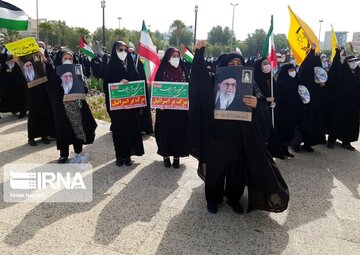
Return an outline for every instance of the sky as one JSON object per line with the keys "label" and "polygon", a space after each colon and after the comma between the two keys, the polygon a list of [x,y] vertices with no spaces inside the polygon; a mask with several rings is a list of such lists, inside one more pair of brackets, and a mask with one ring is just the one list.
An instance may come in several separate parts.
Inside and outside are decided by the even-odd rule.
{"label": "sky", "polygon": [[[233,9],[231,3],[238,4],[235,8],[234,31],[236,38],[242,40],[246,39],[248,34],[254,33],[256,29],[268,30],[270,25],[270,16],[274,14],[274,33],[288,33],[290,19],[289,17],[288,4],[295,14],[308,24],[318,37],[320,29],[320,24],[319,20],[323,20],[321,27],[321,41],[324,41],[325,31],[330,31],[332,23],[336,31],[348,31],[348,42],[352,39],[352,32],[360,32],[360,24],[359,17],[348,11],[358,5],[358,0],[348,0],[341,2],[333,0],[249,0],[245,1],[237,0],[223,0],[219,1],[205,0],[138,0],[134,1],[106,0],[105,17],[105,27],[110,28],[119,28],[119,18],[121,16],[120,27],[135,30],[141,30],[142,19],[149,26],[151,31],[158,30],[162,32],[168,31],[171,24],[175,19],[180,19],[188,26],[194,26],[195,20],[194,6],[198,4],[197,27],[197,39],[206,39],[208,33],[212,27],[219,25],[223,27],[228,26],[231,30]],[[98,27],[102,27],[102,10],[100,0],[38,0],[38,6],[39,18],[45,18],[49,20],[64,20],[68,26],[86,27],[92,33]],[[36,0],[4,0],[24,10],[31,18],[36,18]]]}

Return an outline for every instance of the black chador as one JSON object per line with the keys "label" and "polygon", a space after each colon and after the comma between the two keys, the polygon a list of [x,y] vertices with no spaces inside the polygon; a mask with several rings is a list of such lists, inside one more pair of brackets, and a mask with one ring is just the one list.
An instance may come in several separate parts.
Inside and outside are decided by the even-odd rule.
{"label": "black chador", "polygon": [[25,116],[27,108],[26,101],[26,91],[27,85],[26,81],[18,64],[13,61],[11,56],[3,65],[0,72],[1,79],[0,90],[0,112],[10,112],[14,114],[19,112],[19,119]]}
{"label": "black chador", "polygon": [[328,129],[329,133],[328,142],[328,147],[333,149],[336,139],[341,140],[344,148],[351,150],[356,150],[350,144],[350,142],[358,141],[359,131],[360,97],[360,69],[357,63],[358,59],[353,56],[348,56],[342,65],[340,61],[340,50],[337,50],[336,54],[333,60],[333,63],[329,71],[329,79],[327,84],[331,101],[329,114],[330,120],[328,120],[329,125]]}
{"label": "black chador", "polygon": [[[238,184],[242,182],[248,187],[249,195],[248,212],[252,210],[265,210],[275,212],[282,212],[288,207],[289,193],[287,186],[266,147],[266,138],[269,131],[269,119],[262,108],[262,104],[258,102],[256,107],[253,111],[253,120],[249,122],[226,120],[215,120],[214,115],[215,100],[214,93],[214,83],[207,70],[204,55],[205,48],[197,49],[194,57],[190,82],[190,153],[199,160],[199,168],[205,175],[205,194],[209,210],[209,203],[217,204],[222,202],[224,194],[224,178]],[[234,189],[227,194],[232,194],[232,199],[240,198],[241,194],[234,194]]]}
{"label": "black chador", "polygon": [[105,93],[107,110],[111,119],[111,127],[117,162],[118,167],[124,164],[131,165],[131,161],[130,156],[135,155],[140,156],[144,154],[144,150],[141,132],[140,129],[139,112],[139,108],[131,109],[127,109],[110,111],[109,97],[108,90],[109,83],[118,83],[124,79],[128,81],[134,81],[139,80],[139,76],[137,72],[133,61],[130,54],[127,54],[123,60],[120,59],[121,54],[127,47],[125,43],[121,41],[114,43],[112,50],[111,57],[105,73],[104,84],[103,83]]}
{"label": "black chador", "polygon": [[[188,111],[184,110],[170,110],[166,109],[164,110],[156,109],[155,135],[158,148],[158,154],[164,157],[164,165],[169,168],[169,156],[174,156],[174,162],[173,166],[176,168],[179,167],[179,157],[184,157],[189,155],[188,148]],[[179,54],[178,50],[174,48],[169,48],[165,53],[164,57],[157,72],[155,79],[157,81],[180,82],[188,82],[188,77],[184,67],[183,62],[177,57],[173,59],[178,59],[179,62],[177,67],[175,67],[169,62],[172,55],[177,53]]]}

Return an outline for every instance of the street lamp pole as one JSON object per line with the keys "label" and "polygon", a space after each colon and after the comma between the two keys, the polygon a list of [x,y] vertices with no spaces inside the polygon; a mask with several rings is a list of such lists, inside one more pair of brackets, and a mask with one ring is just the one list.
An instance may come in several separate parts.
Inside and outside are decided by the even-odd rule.
{"label": "street lamp pole", "polygon": [[[319,45],[321,42],[321,28],[323,20],[319,20],[320,25],[319,30],[319,38],[318,36],[319,40]],[[320,49],[320,44],[319,47]]]}
{"label": "street lamp pole", "polygon": [[120,24],[122,23],[120,23],[122,18],[123,17],[118,17],[119,23],[119,31],[121,28]]}
{"label": "street lamp pole", "polygon": [[198,9],[198,5],[195,5],[195,18],[194,33],[194,47],[196,43],[196,38],[197,24],[197,17]]}
{"label": "street lamp pole", "polygon": [[105,0],[102,0],[101,2],[101,6],[103,10],[103,28],[102,26],[103,34],[103,45],[105,48]]}
{"label": "street lamp pole", "polygon": [[232,24],[232,28],[231,41],[230,50],[232,51],[233,40],[234,36],[234,19],[235,7],[240,4],[236,3],[237,4],[230,3],[232,5],[233,9]]}
{"label": "street lamp pole", "polygon": [[36,30],[37,28],[36,33],[36,37],[38,41],[39,39],[39,27],[38,12],[38,0],[36,0],[36,25],[37,27]]}

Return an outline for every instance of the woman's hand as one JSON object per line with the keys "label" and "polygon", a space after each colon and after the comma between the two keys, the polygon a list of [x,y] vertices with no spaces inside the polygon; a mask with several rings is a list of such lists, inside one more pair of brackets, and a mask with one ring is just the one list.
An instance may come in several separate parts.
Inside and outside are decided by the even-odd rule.
{"label": "woman's hand", "polygon": [[273,97],[267,97],[266,100],[268,102],[272,102],[270,103],[274,102],[275,98]]}
{"label": "woman's hand", "polygon": [[245,97],[244,95],[243,102],[246,103],[244,104],[253,108],[256,108],[257,104],[257,98],[254,96],[246,95]]}
{"label": "woman's hand", "polygon": [[195,46],[195,49],[200,49],[207,46],[205,45],[207,44],[205,40],[201,40],[197,42]]}
{"label": "woman's hand", "polygon": [[119,82],[123,84],[128,84],[130,82],[128,80],[124,79],[123,79]]}

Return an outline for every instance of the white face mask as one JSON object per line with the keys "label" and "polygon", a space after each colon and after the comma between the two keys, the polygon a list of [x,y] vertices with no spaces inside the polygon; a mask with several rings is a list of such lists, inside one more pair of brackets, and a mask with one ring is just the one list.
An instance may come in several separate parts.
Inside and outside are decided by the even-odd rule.
{"label": "white face mask", "polygon": [[271,65],[269,64],[267,64],[262,67],[262,71],[265,73],[270,73],[271,69]]}
{"label": "white face mask", "polygon": [[289,74],[290,77],[294,78],[296,75],[296,71],[290,71]]}
{"label": "white face mask", "polygon": [[117,55],[120,60],[123,61],[125,60],[127,56],[127,52],[123,51],[124,52],[117,52]]}
{"label": "white face mask", "polygon": [[40,47],[40,51],[43,55],[45,53],[45,49],[44,49]]}
{"label": "white face mask", "polygon": [[351,70],[352,68],[352,70],[356,69],[356,68],[358,64],[356,61],[355,61],[348,63],[348,64]]}
{"label": "white face mask", "polygon": [[180,62],[180,58],[176,57],[171,57],[169,61],[172,66],[176,68],[178,67]]}
{"label": "white face mask", "polygon": [[64,64],[72,64],[74,63],[70,60],[67,60],[62,63]]}

